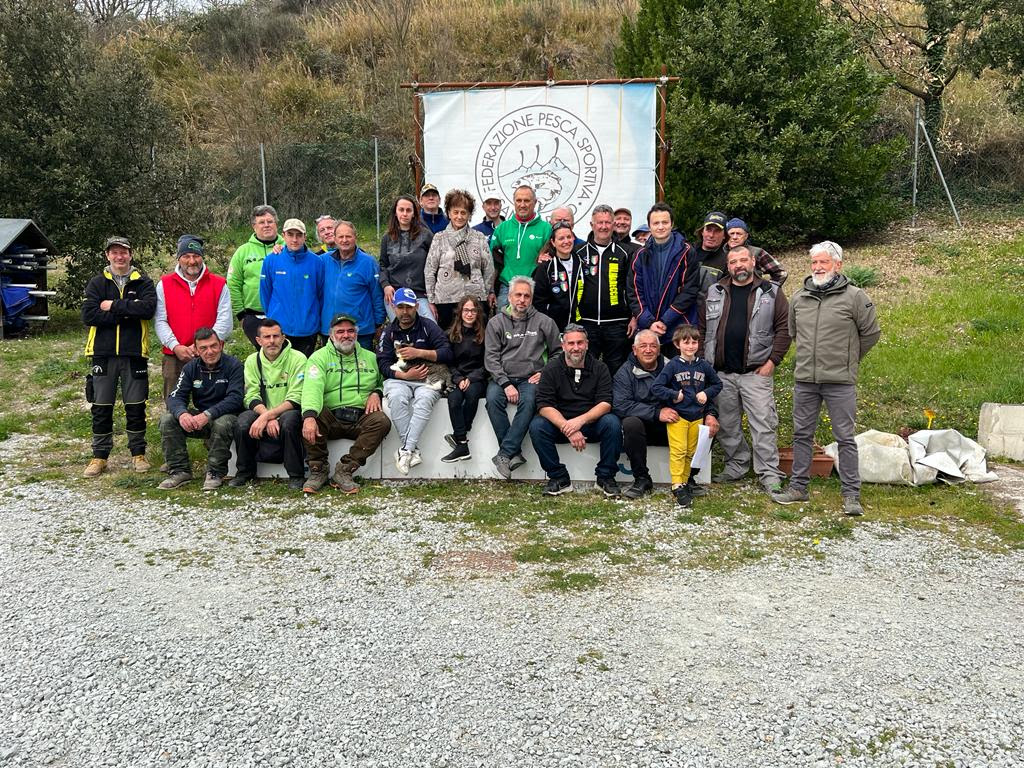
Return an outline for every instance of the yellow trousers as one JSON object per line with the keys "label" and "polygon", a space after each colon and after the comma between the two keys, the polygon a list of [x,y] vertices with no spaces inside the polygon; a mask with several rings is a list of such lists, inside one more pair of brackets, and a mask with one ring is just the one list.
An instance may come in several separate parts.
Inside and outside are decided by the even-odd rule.
{"label": "yellow trousers", "polygon": [[681,420],[666,424],[669,447],[669,467],[672,486],[688,483],[691,469],[691,461],[695,454],[698,441],[699,431],[702,420],[693,421]]}

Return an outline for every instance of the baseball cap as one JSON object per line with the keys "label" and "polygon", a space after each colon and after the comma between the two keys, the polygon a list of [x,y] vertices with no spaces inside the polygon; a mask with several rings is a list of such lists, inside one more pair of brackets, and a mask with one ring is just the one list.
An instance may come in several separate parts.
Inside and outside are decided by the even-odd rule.
{"label": "baseball cap", "polygon": [[614,209],[613,216],[615,216],[623,213],[632,217],[632,214],[630,209],[623,207]]}
{"label": "baseball cap", "polygon": [[353,326],[358,327],[357,321],[348,313],[341,312],[335,314],[331,319],[329,327],[333,328],[343,322],[350,322]]}
{"label": "baseball cap", "polygon": [[404,305],[408,305],[417,306],[417,298],[415,292],[411,289],[403,286],[395,291],[393,302],[395,306]]}
{"label": "baseball cap", "polygon": [[440,194],[438,188],[432,184],[428,183],[423,185],[420,191],[420,196],[421,196],[429,192]]}
{"label": "baseball cap", "polygon": [[645,224],[640,226],[633,231],[631,236],[635,237],[639,234],[644,233],[649,233],[650,229],[648,225]]}
{"label": "baseball cap", "polygon": [[711,225],[724,230],[726,229],[727,217],[722,213],[717,211],[713,211],[708,213],[705,217],[701,228]]}
{"label": "baseball cap", "polygon": [[124,247],[131,251],[132,247],[129,240],[122,236],[112,236],[107,238],[104,245],[104,251],[108,250],[112,246],[116,245]]}
{"label": "baseball cap", "polygon": [[176,253],[178,258],[188,253],[192,253],[204,256],[204,243],[202,239],[194,235],[189,234],[185,234],[178,239]]}
{"label": "baseball cap", "polygon": [[302,220],[295,218],[291,218],[286,220],[282,228],[284,232],[297,230],[306,235],[306,227]]}
{"label": "baseball cap", "polygon": [[495,195],[490,195],[484,198],[483,198],[482,202],[488,202],[492,200],[496,201],[501,202],[501,198]]}

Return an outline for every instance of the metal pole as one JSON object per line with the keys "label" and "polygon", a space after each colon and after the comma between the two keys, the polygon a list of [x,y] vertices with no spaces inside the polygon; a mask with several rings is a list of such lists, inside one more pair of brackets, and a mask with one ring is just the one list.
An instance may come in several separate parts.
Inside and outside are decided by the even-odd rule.
{"label": "metal pole", "polygon": [[380,189],[379,166],[379,142],[378,137],[374,136],[374,163],[375,185],[376,211],[376,235],[378,242],[381,236],[380,217]]}
{"label": "metal pole", "polygon": [[259,146],[263,196],[263,204],[267,206],[267,192],[266,169],[264,145],[261,141]]}
{"label": "metal pole", "polygon": [[665,200],[665,183],[667,164],[668,147],[666,133],[666,122],[667,102],[666,98],[667,66],[663,64],[661,68],[662,80],[657,87],[659,98],[658,102],[659,122],[658,134],[659,133],[658,163],[656,200]]}
{"label": "metal pole", "polygon": [[926,127],[923,120],[919,120],[919,125],[923,134],[934,164],[939,177],[958,226],[962,228],[963,226],[953,200],[931,141]]}
{"label": "metal pole", "polygon": [[920,102],[915,100],[915,128],[914,137],[913,160],[912,189],[912,220],[911,224],[912,228],[916,227],[916,206],[918,187],[918,170],[920,135]]}

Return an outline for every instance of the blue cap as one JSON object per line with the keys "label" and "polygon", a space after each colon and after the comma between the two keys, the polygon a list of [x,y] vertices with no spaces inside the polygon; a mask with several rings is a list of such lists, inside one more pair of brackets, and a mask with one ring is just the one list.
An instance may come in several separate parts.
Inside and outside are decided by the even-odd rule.
{"label": "blue cap", "polygon": [[737,218],[732,218],[727,222],[726,227],[727,231],[734,228],[740,228],[749,233],[749,228],[745,222],[741,219]]}
{"label": "blue cap", "polygon": [[648,225],[644,224],[635,229],[632,233],[632,236],[635,237],[641,233],[649,233],[650,229]]}
{"label": "blue cap", "polygon": [[415,292],[411,289],[403,286],[395,291],[393,302],[395,306],[404,305],[408,305],[417,306],[417,298]]}

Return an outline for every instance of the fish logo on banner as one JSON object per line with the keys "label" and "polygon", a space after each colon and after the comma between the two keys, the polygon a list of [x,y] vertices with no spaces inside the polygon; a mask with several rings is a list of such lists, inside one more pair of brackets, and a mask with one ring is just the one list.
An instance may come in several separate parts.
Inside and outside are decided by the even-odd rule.
{"label": "fish logo on banner", "polygon": [[496,197],[502,200],[504,209],[511,210],[515,188],[525,185],[535,189],[539,216],[561,207],[568,207],[579,221],[594,205],[601,188],[604,172],[601,149],[595,135],[583,121],[568,110],[548,105],[535,105],[514,110],[502,116],[487,132],[478,149],[475,166],[476,187],[480,198]]}

